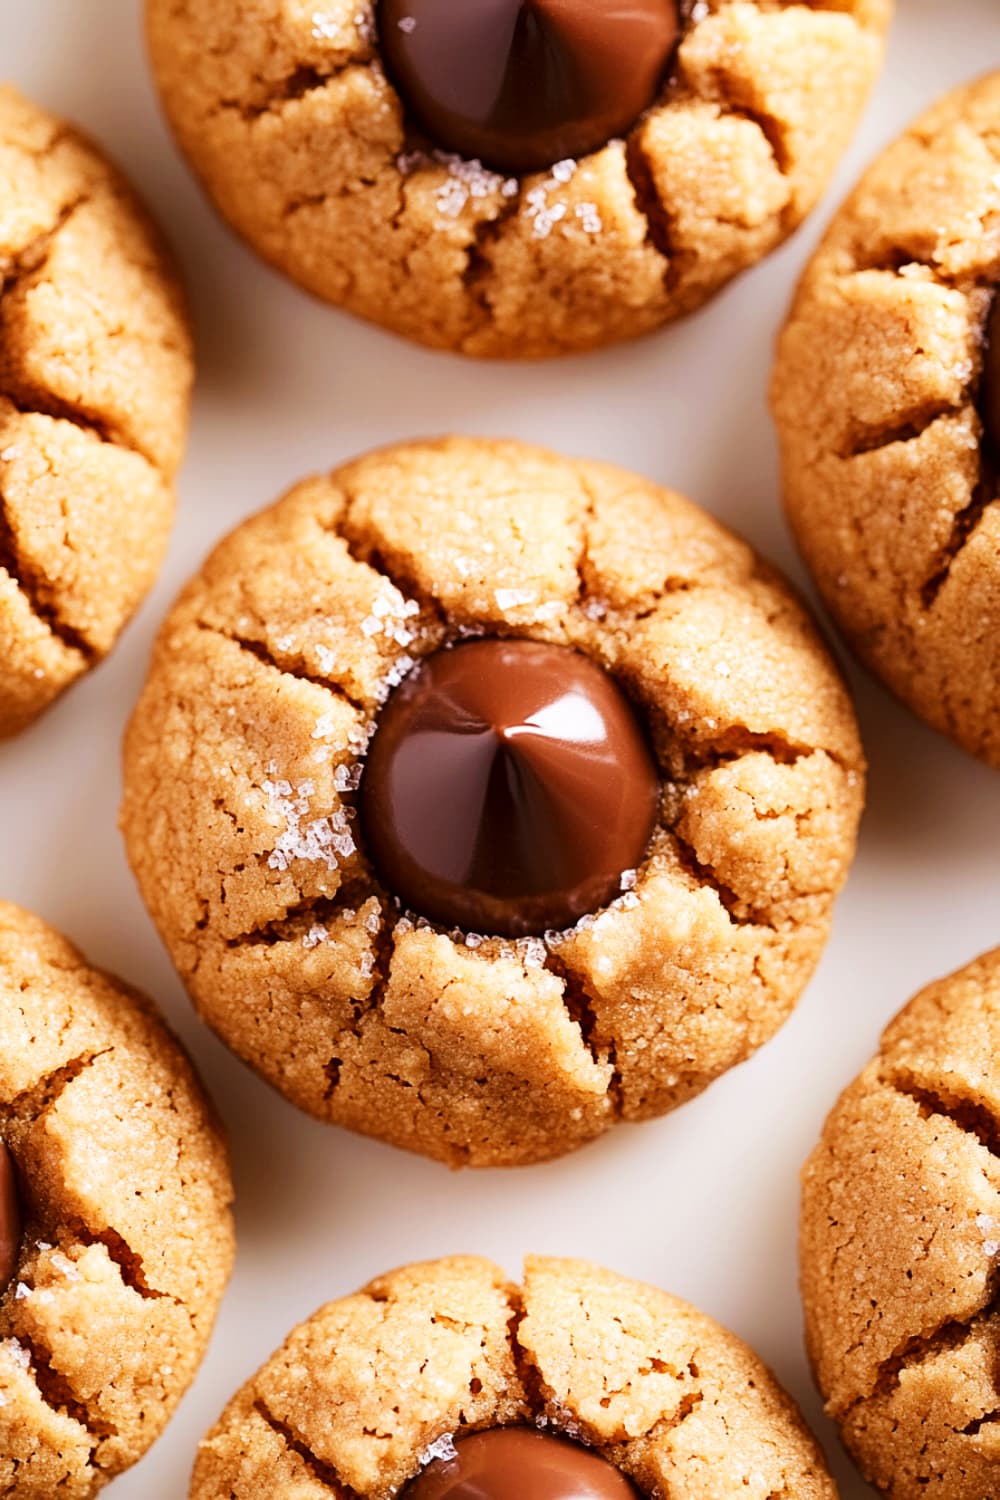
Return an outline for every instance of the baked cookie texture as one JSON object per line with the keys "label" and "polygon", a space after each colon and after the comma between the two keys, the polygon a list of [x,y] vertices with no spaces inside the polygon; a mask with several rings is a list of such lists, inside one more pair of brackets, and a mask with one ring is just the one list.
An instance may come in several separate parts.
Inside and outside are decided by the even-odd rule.
{"label": "baked cookie texture", "polygon": [[878,1056],[842,1095],[804,1172],[801,1236],[801,1271],[809,1350],[827,1406],[867,1479],[893,1500],[932,1494],[944,1500],[977,1500],[1000,1493],[999,1375],[1000,1325],[996,1302],[1000,1225],[1000,1062],[1000,953],[998,949],[921,992],[885,1030]]}
{"label": "baked cookie texture", "polygon": [[589,1444],[633,1479],[642,1493],[680,1500],[717,1500],[737,1494],[750,1500],[835,1500],[837,1490],[795,1406],[748,1346],[695,1309],[664,1293],[581,1261],[528,1258],[523,1286],[511,1285],[496,1266],[476,1258],[455,1258],[406,1268],[382,1277],[357,1294],[329,1304],[292,1332],[285,1344],[239,1392],[200,1447],[190,1492],[191,1500],[264,1500],[279,1489],[299,1500],[325,1500],[330,1494],[389,1500],[452,1438],[499,1425],[534,1424]]}
{"label": "baked cookie texture", "polygon": [[146,1451],[163,1429],[202,1359],[234,1255],[229,1169],[222,1133],[189,1062],[148,1001],[92,968],[66,940],[29,913],[0,902],[0,1135],[14,1157],[25,1224],[18,1271],[0,1301],[0,1492],[14,1500],[87,1500]]}
{"label": "baked cookie texture", "polygon": [[156,577],[172,519],[174,478],[182,456],[192,376],[192,352],[183,298],[167,253],[143,209],[116,170],[78,133],[5,88],[0,92],[0,738],[27,726],[64,689],[104,657]]}
{"label": "baked cookie texture", "polygon": [[865,175],[806,271],[780,342],[772,396],[783,452],[785,500],[790,521],[826,603],[861,658],[918,714],[994,766],[1000,766],[1000,512],[996,469],[985,450],[978,401],[983,362],[983,334],[994,289],[1000,281],[1000,73],[951,94],[914,124]]}
{"label": "baked cookie texture", "polygon": [[[601,1134],[619,1119],[639,1120],[676,1107],[767,1040],[792,1010],[826,940],[834,897],[850,865],[863,795],[863,762],[852,710],[842,682],[797,600],[747,547],[687,501],[617,468],[568,460],[523,444],[455,439],[392,447],[304,484],[221,543],[165,622],[126,740],[122,826],[139,887],[202,1016],[260,1074],[310,1113],[457,1165],[515,1164],[559,1155]],[[568,932],[514,941],[440,929],[400,912],[372,873],[354,816],[355,791],[382,701],[417,661],[447,643],[478,635],[531,638],[574,646],[610,670],[645,720],[663,780],[661,816],[647,857],[615,901]]]}
{"label": "baked cookie texture", "polygon": [[672,74],[658,101],[627,136],[576,162],[563,161],[547,172],[508,178],[438,150],[415,132],[380,64],[373,4],[362,0],[147,0],[150,47],[162,98],[181,147],[224,216],[265,258],[313,293],[420,343],[479,356],[537,357],[582,350],[644,333],[702,304],[724,283],[774,248],[801,222],[825,189],[880,65],[892,0],[836,0],[808,4],[766,0],[710,0],[692,7]]}

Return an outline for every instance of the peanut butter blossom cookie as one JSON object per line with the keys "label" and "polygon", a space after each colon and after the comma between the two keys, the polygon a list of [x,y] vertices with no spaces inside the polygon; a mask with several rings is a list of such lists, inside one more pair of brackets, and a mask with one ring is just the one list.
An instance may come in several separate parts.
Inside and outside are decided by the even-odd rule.
{"label": "peanut butter blossom cookie", "polygon": [[146,1000],[90,967],[70,944],[34,916],[0,902],[0,1493],[12,1500],[87,1500],[142,1456],[163,1429],[201,1362],[232,1262],[231,1185],[222,1133],[185,1055]]}
{"label": "peanut butter blossom cookie", "polygon": [[75,131],[24,101],[10,89],[0,88],[0,738],[29,724],[59,693],[105,656],[157,575],[173,512],[173,484],[186,433],[192,359],[185,308],[171,263],[144,211],[114,168]]}
{"label": "peanut butter blossom cookie", "polygon": [[500,1270],[482,1259],[456,1258],[405,1268],[378,1279],[356,1295],[331,1303],[300,1326],[236,1396],[200,1448],[190,1491],[191,1500],[266,1500],[278,1493],[309,1500],[349,1495],[360,1500],[608,1500],[674,1499],[836,1500],[836,1488],[795,1406],[748,1346],[695,1309],[650,1287],[575,1260],[529,1258],[522,1286],[508,1284]]}
{"label": "peanut butter blossom cookie", "polygon": [[892,1500],[980,1500],[1000,1494],[1000,1310],[996,1299],[1000,1228],[1000,956],[999,949],[920,993],[886,1029],[878,1055],[842,1095],[805,1170],[801,1233],[801,1271],[810,1354],[827,1407],[867,1479]]}
{"label": "peanut butter blossom cookie", "polygon": [[621,470],[570,461],[519,444],[456,440],[394,447],[305,484],[224,541],[186,590],[163,629],[127,738],[123,832],[145,900],[202,1015],[257,1071],[308,1112],[460,1166],[529,1162],[573,1149],[622,1119],[638,1120],[670,1110],[755,1050],[789,1015],[820,953],[853,849],[863,790],[862,756],[846,691],[799,604],[749,549],[686,501]]}
{"label": "peanut butter blossom cookie", "polygon": [[584,349],[643,333],[703,303],[724,283],[776,247],[812,208],[828,183],[880,64],[892,0],[696,0],[267,0],[147,0],[152,57],[167,112],[186,154],[224,215],[267,259],[315,294],[419,342],[481,356],[536,357]]}
{"label": "peanut butter blossom cookie", "polygon": [[783,447],[786,506],[801,547],[831,611],[863,660],[924,719],[994,766],[1000,767],[1000,440],[1000,240],[1000,73],[950,95],[912,126],[869,171],[833,226],[805,275],[782,337],[773,387],[773,402]]}

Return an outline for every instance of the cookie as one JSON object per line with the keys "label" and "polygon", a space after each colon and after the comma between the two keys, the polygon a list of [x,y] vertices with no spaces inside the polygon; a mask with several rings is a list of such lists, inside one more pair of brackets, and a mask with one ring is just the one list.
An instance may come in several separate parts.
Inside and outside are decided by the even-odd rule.
{"label": "cookie", "polygon": [[91,967],[66,940],[29,913],[0,902],[0,1491],[11,1500],[87,1500],[142,1456],[160,1434],[203,1357],[233,1258],[230,1178],[223,1135],[189,1062],[148,1001]]}
{"label": "cookie", "polygon": [[190,1491],[191,1500],[263,1500],[279,1491],[306,1500],[349,1494],[361,1500],[435,1500],[443,1496],[507,1500],[529,1494],[545,1500],[623,1500],[656,1495],[695,1500],[738,1495],[750,1499],[836,1500],[836,1488],[795,1406],[753,1352],[712,1320],[676,1298],[579,1260],[528,1258],[523,1286],[510,1285],[498,1267],[477,1258],[453,1258],[406,1268],[382,1277],[354,1296],[330,1303],[302,1325],[240,1391],[200,1447]]}
{"label": "cookie", "polygon": [[783,454],[785,500],[789,519],[827,605],[862,660],[921,717],[994,766],[1000,767],[1000,349],[1000,73],[949,95],[913,125],[866,174],[806,271],[780,341],[772,394]]}
{"label": "cookie", "polygon": [[27,726],[65,689],[104,657],[156,578],[172,519],[174,478],[182,456],[192,376],[192,353],[184,303],[169,256],[144,211],[114,167],[76,131],[4,88],[0,92],[0,738]]}
{"label": "cookie", "polygon": [[854,848],[864,771],[853,713],[842,682],[798,602],[746,546],[684,499],[623,471],[513,443],[456,439],[393,447],[304,484],[226,539],[187,588],[164,627],[126,739],[122,828],[143,896],[202,1017],[261,1075],[309,1113],[457,1165],[516,1164],[560,1155],[624,1120],[639,1120],[672,1109],[754,1051],[789,1015],[821,951]]}
{"label": "cookie", "polygon": [[801,1237],[802,1282],[810,1356],[828,1408],[867,1479],[892,1500],[912,1500],[932,1494],[942,1500],[978,1500],[1000,1493],[997,1365],[1000,1325],[996,1302],[996,1276],[1000,1246],[1000,1124],[1000,953],[999,949],[920,993],[885,1030],[878,1055],[838,1101],[804,1174]]}
{"label": "cookie", "polygon": [[718,0],[690,5],[686,0],[507,0],[464,8],[446,0],[253,0],[147,0],[151,54],[164,104],[182,149],[226,219],[267,260],[317,296],[423,344],[476,356],[529,358],[583,350],[639,335],[693,309],[787,238],[824,192],[880,65],[892,0]]}

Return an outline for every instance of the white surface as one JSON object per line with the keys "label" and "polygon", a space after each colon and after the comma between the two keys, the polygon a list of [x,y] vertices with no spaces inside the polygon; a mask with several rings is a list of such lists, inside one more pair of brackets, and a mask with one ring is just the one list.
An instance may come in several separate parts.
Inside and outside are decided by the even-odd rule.
{"label": "white surface", "polygon": [[312,302],[256,262],[214,219],[168,139],[157,112],[142,46],[137,0],[0,0],[0,73],[91,131],[130,171],[180,249],[199,323],[200,380],[176,537],[159,586],[111,660],[17,742],[0,748],[0,893],[35,909],[78,941],[92,958],[152,993],[190,1046],[232,1132],[238,1194],[239,1264],[209,1356],[197,1384],[152,1455],[114,1487],[115,1500],[181,1500],[198,1439],[239,1385],[304,1315],[387,1267],[461,1249],[490,1254],[516,1274],[525,1249],[589,1256],[687,1297],[749,1339],[801,1401],[829,1450],[846,1500],[868,1495],[822,1420],[802,1354],[795,1263],[797,1173],[835,1096],[872,1052],[879,1028],[918,987],[1000,940],[997,897],[1000,778],[923,728],[852,668],[872,774],[860,853],[822,968],[790,1025],[754,1059],[674,1116],[639,1128],[619,1128],[595,1146],[553,1167],[464,1176],[309,1121],[255,1079],[196,1020],[139,901],[116,830],[120,733],[142,678],[153,633],[179,586],[220,535],[308,473],[387,440],[446,431],[512,435],[625,464],[687,492],[803,581],[779,510],[774,441],[764,406],[771,345],[794,281],[825,220],[867,160],[940,91],[1000,62],[998,0],[901,0],[888,66],[861,132],[821,213],[785,250],[730,288],[704,314],[629,348],[540,367],[483,367],[417,350]]}

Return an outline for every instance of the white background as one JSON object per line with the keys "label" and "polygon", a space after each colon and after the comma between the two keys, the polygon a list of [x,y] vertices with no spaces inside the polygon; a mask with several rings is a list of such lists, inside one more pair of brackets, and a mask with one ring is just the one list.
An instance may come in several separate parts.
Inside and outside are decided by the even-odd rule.
{"label": "white background", "polygon": [[305,475],[387,440],[445,432],[510,435],[625,464],[688,493],[804,583],[779,507],[775,446],[764,399],[774,336],[795,280],[824,222],[865,163],[938,93],[1000,62],[999,0],[901,0],[887,65],[862,130],[821,213],[782,251],[730,288],[700,315],[631,347],[537,367],[479,366],[418,350],[311,301],[255,261],[217,222],[174,150],[158,115],[142,44],[139,0],[0,0],[0,72],[53,110],[80,122],[122,162],[159,215],[181,256],[196,310],[200,378],[177,529],[160,584],[110,661],[16,742],[0,747],[0,894],[35,909],[77,941],[92,958],[152,993],[191,1048],[231,1130],[238,1195],[239,1262],[202,1375],[155,1451],[114,1488],[115,1500],[181,1500],[198,1439],[236,1389],[302,1317],[399,1262],[464,1250],[492,1255],[516,1275],[525,1250],[588,1256],[687,1297],[746,1337],[799,1399],[827,1446],[846,1500],[868,1495],[822,1419],[802,1352],[795,1258],[797,1174],[836,1095],[873,1051],[880,1027],[918,987],[1000,941],[1000,778],[922,727],[852,667],[872,776],[860,852],[823,965],[791,1023],[757,1057],[672,1117],[640,1127],[620,1127],[595,1146],[550,1167],[464,1176],[307,1120],[239,1065],[195,1018],[138,898],[116,829],[121,731],[142,679],[153,633],[180,585],[219,536]]}

